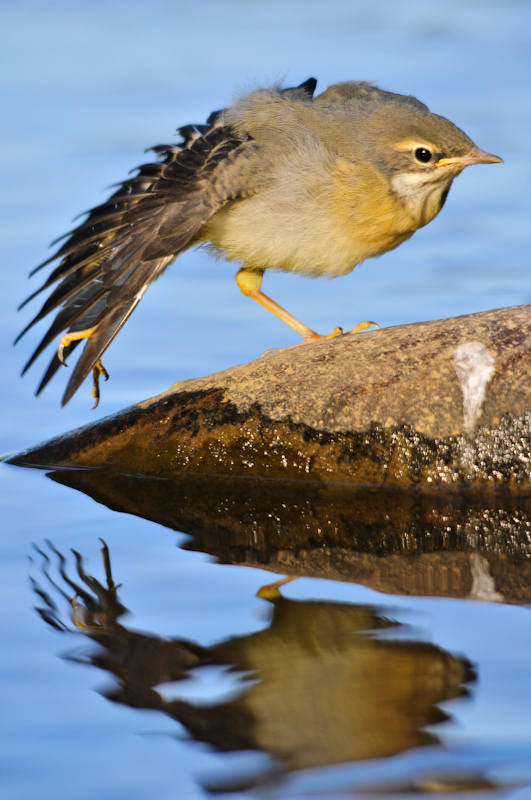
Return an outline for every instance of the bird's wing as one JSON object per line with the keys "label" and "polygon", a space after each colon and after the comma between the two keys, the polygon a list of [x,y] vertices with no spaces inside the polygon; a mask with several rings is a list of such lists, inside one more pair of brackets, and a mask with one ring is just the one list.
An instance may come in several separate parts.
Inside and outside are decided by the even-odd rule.
{"label": "bird's wing", "polygon": [[[24,373],[49,343],[65,330],[70,334],[94,328],[74,369],[62,400],[63,406],[72,397],[134,310],[147,288],[182,250],[194,243],[203,227],[225,202],[256,191],[262,162],[260,145],[248,136],[236,134],[223,124],[221,111],[210,115],[207,125],[189,126],[179,129],[184,141],[179,146],[163,145],[153,148],[160,160],[139,167],[137,175],[123,182],[109,200],[88,212],[86,220],[67,235],[66,241],[55,254],[37,269],[59,258],[60,262],[40,289],[28,301],[41,291],[59,282],[35,317],[18,338],[50,312],[60,309],[48,331],[24,368]],[[55,354],[37,390],[38,395],[62,363]],[[77,339],[64,348],[65,357],[80,343]]]}

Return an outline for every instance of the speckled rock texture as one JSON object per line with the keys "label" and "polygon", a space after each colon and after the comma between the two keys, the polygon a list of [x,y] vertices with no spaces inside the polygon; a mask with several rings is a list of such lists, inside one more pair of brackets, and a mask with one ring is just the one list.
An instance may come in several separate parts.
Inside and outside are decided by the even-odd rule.
{"label": "speckled rock texture", "polygon": [[11,463],[29,466],[57,466],[110,467],[121,472],[154,475],[187,472],[224,475],[252,475],[272,478],[433,487],[505,487],[522,493],[531,487],[531,306],[523,306],[380,330],[294,348],[267,355],[255,361],[187,384],[11,458]]}

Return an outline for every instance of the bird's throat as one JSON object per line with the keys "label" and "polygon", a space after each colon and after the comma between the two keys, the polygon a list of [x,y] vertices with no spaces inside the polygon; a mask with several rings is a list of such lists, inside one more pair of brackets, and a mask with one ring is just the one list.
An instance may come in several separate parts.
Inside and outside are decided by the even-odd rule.
{"label": "bird's throat", "polygon": [[402,172],[394,175],[391,179],[391,186],[394,193],[399,198],[415,221],[418,228],[425,226],[439,213],[443,206],[451,183],[456,174],[446,175],[441,175],[431,172]]}

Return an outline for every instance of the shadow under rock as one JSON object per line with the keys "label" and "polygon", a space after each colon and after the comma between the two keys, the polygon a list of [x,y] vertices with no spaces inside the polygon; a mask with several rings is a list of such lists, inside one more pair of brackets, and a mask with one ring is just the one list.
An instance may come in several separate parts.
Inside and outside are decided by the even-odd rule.
{"label": "shadow under rock", "polygon": [[183,547],[208,553],[224,563],[257,566],[293,576],[311,576],[361,583],[384,593],[458,597],[513,603],[531,602],[531,498],[510,496],[507,492],[463,493],[272,480],[257,478],[233,478],[187,473],[162,479],[124,474],[110,470],[72,469],[47,473],[52,480],[78,490],[114,510],[133,514],[190,535],[193,539]]}

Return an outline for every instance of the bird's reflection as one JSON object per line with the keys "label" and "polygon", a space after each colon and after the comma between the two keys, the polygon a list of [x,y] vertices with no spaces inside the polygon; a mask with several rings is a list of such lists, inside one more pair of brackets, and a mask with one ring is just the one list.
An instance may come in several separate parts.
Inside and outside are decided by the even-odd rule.
{"label": "bird's reflection", "polygon": [[[46,584],[33,579],[33,586],[41,601],[37,611],[46,622],[62,632],[76,630],[98,643],[99,647],[82,660],[114,676],[113,687],[104,691],[109,700],[137,708],[158,710],[181,723],[192,737],[222,751],[258,750],[268,754],[283,773],[355,760],[387,757],[415,747],[438,743],[437,735],[425,728],[449,719],[437,704],[467,694],[476,675],[466,658],[457,657],[432,644],[403,637],[403,626],[386,617],[381,609],[344,603],[288,600],[275,588],[261,593],[270,603],[271,615],[267,628],[249,635],[232,637],[214,646],[130,630],[120,621],[126,610],[120,602],[106,544],[102,550],[106,576],[105,585],[85,572],[81,555],[75,551],[75,578],[64,556],[51,543],[39,550]],[[236,673],[237,695],[207,704],[167,696],[163,684],[184,682],[203,667],[223,667]]]}

